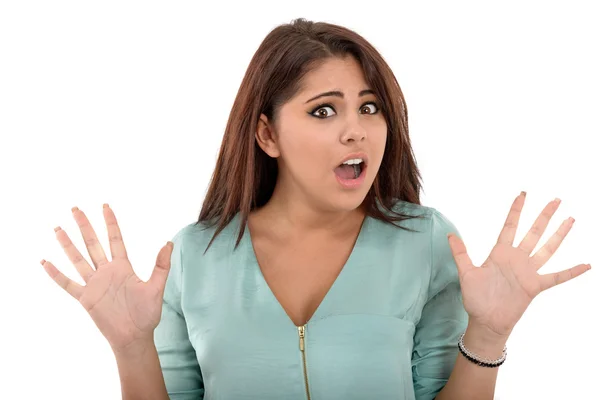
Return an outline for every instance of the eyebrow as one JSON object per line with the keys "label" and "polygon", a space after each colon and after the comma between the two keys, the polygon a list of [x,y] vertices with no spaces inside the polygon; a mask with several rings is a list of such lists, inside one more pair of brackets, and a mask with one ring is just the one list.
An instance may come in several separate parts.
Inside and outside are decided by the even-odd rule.
{"label": "eyebrow", "polygon": [[[322,97],[331,96],[335,96],[337,97],[344,98],[344,93],[338,90],[333,90],[331,91],[325,92],[313,97],[305,102],[305,104]],[[374,90],[366,89],[359,92],[359,97],[366,96],[364,95],[370,94],[374,94]]]}

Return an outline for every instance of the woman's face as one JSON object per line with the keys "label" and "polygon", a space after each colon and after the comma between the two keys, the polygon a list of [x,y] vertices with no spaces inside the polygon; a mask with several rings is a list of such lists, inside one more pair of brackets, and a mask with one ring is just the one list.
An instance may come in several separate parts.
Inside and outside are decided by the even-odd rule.
{"label": "woman's face", "polygon": [[[352,56],[344,58],[330,58],[314,70],[305,75],[303,89],[280,108],[276,125],[270,127],[272,140],[267,146],[259,140],[263,149],[270,155],[278,159],[279,173],[276,190],[284,193],[286,199],[303,202],[317,209],[325,211],[350,211],[360,206],[372,185],[381,163],[386,143],[387,125],[379,105],[379,101],[369,89],[360,66]],[[355,161],[362,161],[359,166],[348,165],[340,166],[348,156]],[[257,138],[261,135],[261,126],[267,126],[260,123]],[[322,96],[326,92],[340,92]],[[263,114],[260,120],[267,121]]]}

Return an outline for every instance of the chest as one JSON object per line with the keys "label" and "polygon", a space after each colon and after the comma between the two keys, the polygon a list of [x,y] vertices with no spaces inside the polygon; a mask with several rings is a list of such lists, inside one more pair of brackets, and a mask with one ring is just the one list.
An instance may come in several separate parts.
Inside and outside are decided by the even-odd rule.
{"label": "chest", "polygon": [[300,326],[306,323],[315,312],[340,274],[353,250],[355,237],[343,240],[308,240],[283,246],[271,244],[267,242],[257,242],[254,247],[256,257],[264,279],[283,309],[296,326]]}

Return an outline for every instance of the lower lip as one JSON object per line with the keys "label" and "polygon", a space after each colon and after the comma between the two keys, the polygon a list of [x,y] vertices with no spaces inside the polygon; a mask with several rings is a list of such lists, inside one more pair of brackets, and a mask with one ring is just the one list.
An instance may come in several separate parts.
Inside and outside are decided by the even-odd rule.
{"label": "lower lip", "polygon": [[360,174],[358,178],[354,179],[345,179],[341,178],[337,175],[334,173],[335,176],[337,180],[342,186],[343,187],[347,189],[355,189],[361,186],[365,179],[367,167],[368,166],[364,165]]}

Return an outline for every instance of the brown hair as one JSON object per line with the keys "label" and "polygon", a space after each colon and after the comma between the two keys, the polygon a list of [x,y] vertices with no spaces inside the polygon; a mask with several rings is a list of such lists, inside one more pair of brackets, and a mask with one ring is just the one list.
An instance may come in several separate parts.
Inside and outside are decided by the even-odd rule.
{"label": "brown hair", "polygon": [[[239,211],[241,220],[236,249],[242,237],[250,211],[267,203],[273,193],[278,172],[277,162],[263,151],[256,142],[255,135],[261,112],[271,121],[276,121],[278,109],[302,88],[302,76],[330,57],[352,55],[361,65],[367,82],[381,103],[381,111],[385,117],[387,125],[387,139],[381,166],[363,203],[368,216],[390,223],[416,217],[395,212],[392,208],[398,199],[420,205],[421,176],[417,166],[409,138],[407,109],[403,94],[393,72],[376,49],[361,36],[345,27],[323,22],[313,22],[299,17],[290,23],[277,26],[263,40],[250,62],[232,107],[213,174],[197,223],[206,222],[209,227],[218,224],[217,228],[206,250],[216,237],[235,216]],[[377,203],[386,211],[382,212]]]}

